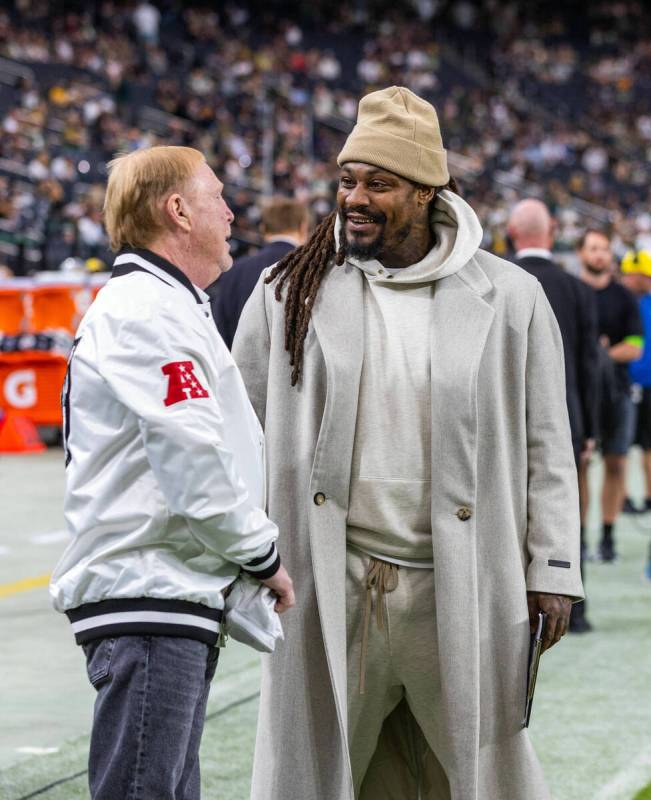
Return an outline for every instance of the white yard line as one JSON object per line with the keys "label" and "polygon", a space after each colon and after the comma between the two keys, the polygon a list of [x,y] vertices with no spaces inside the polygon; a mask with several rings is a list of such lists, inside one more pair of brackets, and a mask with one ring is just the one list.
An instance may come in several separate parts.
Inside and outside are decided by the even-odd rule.
{"label": "white yard line", "polygon": [[635,793],[645,787],[651,780],[651,745],[644,750],[623,769],[618,773],[595,795],[594,800],[631,800]]}
{"label": "white yard line", "polygon": [[45,545],[67,541],[71,538],[67,530],[56,530],[49,532],[34,534],[29,537],[29,543],[40,545]]}

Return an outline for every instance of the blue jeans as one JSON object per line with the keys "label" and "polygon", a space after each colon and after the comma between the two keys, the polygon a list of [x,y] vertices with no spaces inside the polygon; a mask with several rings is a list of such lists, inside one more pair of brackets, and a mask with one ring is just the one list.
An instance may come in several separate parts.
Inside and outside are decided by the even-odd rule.
{"label": "blue jeans", "polygon": [[199,748],[204,722],[210,684],[216,668],[219,650],[193,639],[158,636],[125,636],[93,640],[84,646],[89,679],[97,691],[89,757],[89,782],[92,800],[200,800]]}

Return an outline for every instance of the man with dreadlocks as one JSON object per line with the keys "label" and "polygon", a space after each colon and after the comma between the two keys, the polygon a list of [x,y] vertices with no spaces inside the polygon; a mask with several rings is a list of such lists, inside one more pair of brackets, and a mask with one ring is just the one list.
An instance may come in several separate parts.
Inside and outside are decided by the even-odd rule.
{"label": "man with dreadlocks", "polygon": [[524,271],[480,249],[482,231],[475,213],[454,191],[434,107],[406,89],[393,87],[363,97],[356,125],[338,157],[340,172],[337,207],[308,241],[261,277],[241,319],[233,351],[266,434],[269,477],[269,511],[284,533],[279,547],[295,579],[299,611],[286,624],[286,642],[265,663],[252,792],[253,800],[416,800],[547,800],[550,796],[523,723],[530,630],[541,610],[548,614],[544,648],[556,643],[567,630],[571,601],[581,597],[577,484],[565,398],[561,339],[555,318],[537,281]]}

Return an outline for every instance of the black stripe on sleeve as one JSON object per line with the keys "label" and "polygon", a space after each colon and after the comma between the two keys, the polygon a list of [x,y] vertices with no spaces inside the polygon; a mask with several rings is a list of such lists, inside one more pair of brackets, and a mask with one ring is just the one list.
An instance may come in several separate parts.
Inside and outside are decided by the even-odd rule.
{"label": "black stripe on sleeve", "polygon": [[249,562],[242,567],[243,571],[260,580],[265,580],[276,574],[280,567],[281,561],[274,541],[266,554]]}
{"label": "black stripe on sleeve", "polygon": [[264,555],[252,560],[245,565],[245,568],[253,570],[261,564],[268,560],[276,550],[275,544],[276,543],[272,542],[271,546],[267,552]]}
{"label": "black stripe on sleeve", "polygon": [[549,559],[548,561],[548,565],[554,567],[565,568],[569,569],[571,566],[571,562],[559,560]]}

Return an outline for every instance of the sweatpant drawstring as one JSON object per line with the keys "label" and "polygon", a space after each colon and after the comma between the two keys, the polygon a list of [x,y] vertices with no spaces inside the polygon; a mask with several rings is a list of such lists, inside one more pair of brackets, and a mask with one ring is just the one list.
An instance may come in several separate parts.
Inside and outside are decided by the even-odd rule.
{"label": "sweatpant drawstring", "polygon": [[372,608],[372,590],[376,588],[376,620],[379,631],[384,629],[385,595],[395,590],[398,585],[398,565],[371,557],[366,578],[366,600],[363,627],[360,661],[360,672],[359,691],[362,696],[365,692],[365,678],[370,620]]}

